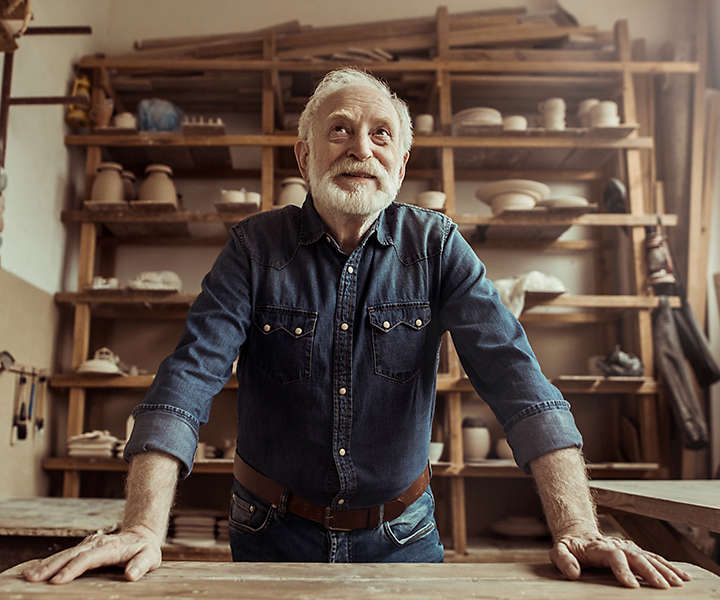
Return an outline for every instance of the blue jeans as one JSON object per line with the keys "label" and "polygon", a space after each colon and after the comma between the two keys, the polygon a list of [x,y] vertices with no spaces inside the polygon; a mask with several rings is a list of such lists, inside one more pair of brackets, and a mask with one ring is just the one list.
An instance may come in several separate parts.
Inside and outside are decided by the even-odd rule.
{"label": "blue jeans", "polygon": [[350,531],[339,531],[327,530],[321,525],[288,512],[280,517],[276,508],[265,502],[234,480],[229,519],[230,539],[233,561],[255,562],[443,562],[443,547],[440,542],[434,517],[434,498],[430,487],[396,519],[388,521],[373,529],[358,529]]}

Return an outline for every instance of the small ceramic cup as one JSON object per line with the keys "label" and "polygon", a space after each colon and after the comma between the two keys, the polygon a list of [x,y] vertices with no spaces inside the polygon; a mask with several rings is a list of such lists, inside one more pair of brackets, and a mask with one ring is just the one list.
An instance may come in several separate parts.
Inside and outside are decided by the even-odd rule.
{"label": "small ceramic cup", "polygon": [[434,119],[433,115],[429,114],[418,114],[415,119],[415,131],[419,133],[428,134],[433,132],[434,128]]}
{"label": "small ceramic cup", "polygon": [[246,203],[259,207],[261,202],[261,194],[257,192],[251,191],[246,191]]}
{"label": "small ceramic cup", "polygon": [[564,99],[559,97],[552,97],[554,98],[549,98],[539,103],[538,108],[541,113],[557,113],[561,112],[564,113],[566,109],[566,105]]}
{"label": "small ceramic cup", "polygon": [[590,119],[591,125],[595,127],[610,126],[610,127],[619,125],[618,107],[616,103],[612,101],[602,101],[591,108],[590,115]]}
{"label": "small ceramic cup", "polygon": [[526,130],[528,125],[527,120],[524,116],[520,115],[511,115],[513,116],[508,116],[503,119],[503,129],[507,131],[522,131]]}
{"label": "small ceramic cup", "polygon": [[595,98],[589,98],[580,102],[578,106],[577,115],[580,122],[581,126],[585,127],[589,127],[591,124],[590,117],[590,113],[593,107],[599,103],[599,100]]}
{"label": "small ceramic cup", "polygon": [[135,129],[137,125],[137,120],[134,114],[130,112],[123,112],[115,115],[113,119],[113,123],[114,127],[121,128]]}
{"label": "small ceramic cup", "polygon": [[563,114],[559,114],[551,113],[553,114],[544,113],[543,124],[545,129],[555,131],[560,131],[564,130],[566,126],[564,112]]}

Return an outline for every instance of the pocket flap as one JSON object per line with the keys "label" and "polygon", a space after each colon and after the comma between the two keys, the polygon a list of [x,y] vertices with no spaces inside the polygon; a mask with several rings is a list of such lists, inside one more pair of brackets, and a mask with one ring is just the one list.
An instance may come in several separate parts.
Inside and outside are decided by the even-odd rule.
{"label": "pocket flap", "polygon": [[392,331],[395,327],[402,324],[416,330],[424,328],[431,321],[431,311],[428,303],[411,303],[408,304],[376,305],[368,308],[369,316],[371,325],[381,331],[386,332]]}
{"label": "pocket flap", "polygon": [[253,318],[254,325],[264,334],[270,334],[278,330],[282,330],[295,338],[299,338],[313,334],[316,325],[317,317],[317,312],[312,312],[291,308],[270,306],[256,308]]}

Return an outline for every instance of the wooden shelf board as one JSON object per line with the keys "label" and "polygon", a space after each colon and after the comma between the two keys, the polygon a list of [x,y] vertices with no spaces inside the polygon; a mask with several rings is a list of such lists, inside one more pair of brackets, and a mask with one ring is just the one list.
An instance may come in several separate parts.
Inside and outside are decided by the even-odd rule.
{"label": "wooden shelf board", "polygon": [[[522,478],[529,477],[510,459],[488,459],[482,463],[455,465],[448,463],[436,463],[432,465],[433,476],[492,477],[503,477]],[[53,471],[99,471],[118,472],[127,471],[128,465],[122,458],[66,457],[48,457],[43,460],[43,469]],[[641,474],[651,472],[659,468],[658,463],[638,463],[605,462],[601,463],[588,463],[592,476],[611,475],[615,478],[623,477],[628,473],[636,477]],[[208,459],[195,462],[192,473],[201,474],[233,474],[233,459]]]}
{"label": "wooden shelf board", "polygon": [[[649,377],[630,378],[622,377],[609,377],[590,375],[586,376],[559,376],[550,380],[561,392],[569,394],[653,394],[658,392],[659,386],[657,381]],[[445,374],[439,374],[437,380],[437,392],[475,392],[474,388],[467,377],[455,378]]]}
{"label": "wooden shelf board", "polygon": [[173,305],[189,306],[196,298],[197,294],[170,292],[153,292],[125,289],[118,290],[89,290],[82,292],[59,292],[54,295],[56,303],[74,304],[79,303],[122,305],[139,305],[143,306],[152,305],[158,306]]}
{"label": "wooden shelf board", "polygon": [[[557,61],[477,60],[402,60],[362,64],[368,71],[383,72],[435,71],[444,70],[457,72],[536,73],[619,73],[625,70],[635,73],[698,73],[699,63],[688,61],[599,61],[573,60]],[[161,59],[85,56],[75,63],[77,69],[105,68],[126,71],[254,71],[321,72],[333,70],[345,65],[354,65],[355,63],[343,61],[317,61],[254,59],[189,59],[167,58]]]}

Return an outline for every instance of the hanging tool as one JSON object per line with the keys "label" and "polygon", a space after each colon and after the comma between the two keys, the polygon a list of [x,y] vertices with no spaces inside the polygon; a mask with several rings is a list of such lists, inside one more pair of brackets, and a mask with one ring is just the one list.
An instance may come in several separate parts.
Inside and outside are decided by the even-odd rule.
{"label": "hanging tool", "polygon": [[47,388],[47,377],[41,374],[38,380],[38,392],[37,403],[35,411],[36,414],[34,426],[36,432],[43,436],[44,432],[45,409]]}
{"label": "hanging tool", "polygon": [[37,381],[36,372],[35,368],[32,368],[31,382],[30,391],[30,395],[27,410],[27,420],[26,418],[28,433],[31,432],[33,420],[33,414],[35,402],[36,387]]}
{"label": "hanging tool", "polygon": [[25,411],[23,398],[27,380],[26,375],[22,374],[18,376],[15,390],[15,394],[13,410],[13,423],[11,437],[11,444],[13,444],[18,440],[26,439],[27,435],[27,427],[25,423],[21,422],[21,414],[24,420],[24,415]]}

